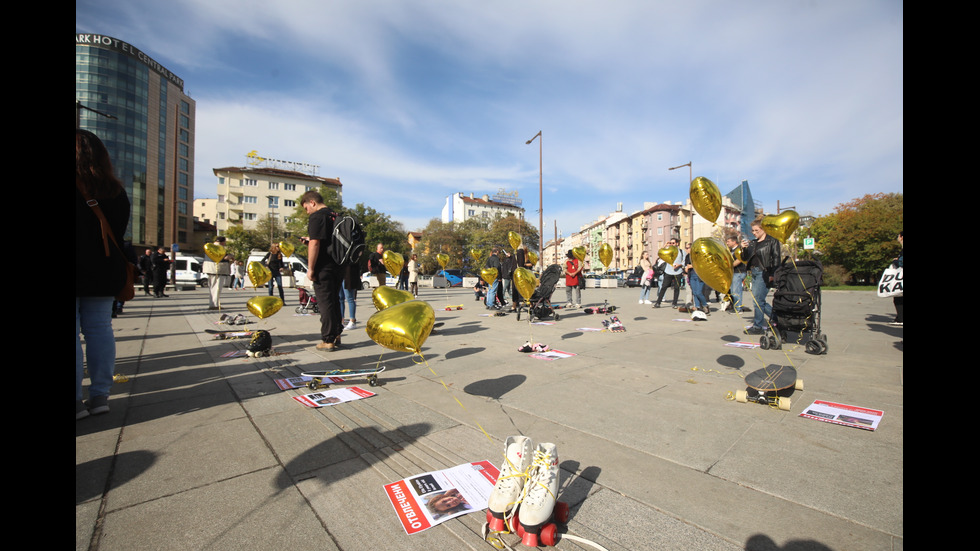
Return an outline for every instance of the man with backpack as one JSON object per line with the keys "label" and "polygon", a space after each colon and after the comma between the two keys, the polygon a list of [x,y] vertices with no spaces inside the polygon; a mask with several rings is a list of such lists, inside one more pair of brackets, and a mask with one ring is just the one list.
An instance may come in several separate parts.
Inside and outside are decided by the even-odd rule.
{"label": "man with backpack", "polygon": [[333,241],[335,215],[323,202],[323,198],[319,192],[312,190],[306,192],[301,198],[301,204],[309,215],[308,230],[308,254],[309,270],[307,275],[313,286],[319,307],[321,320],[321,342],[316,345],[317,349],[335,351],[340,345],[340,335],[343,329],[339,297],[340,286],[343,273],[341,265],[337,263],[328,250]]}

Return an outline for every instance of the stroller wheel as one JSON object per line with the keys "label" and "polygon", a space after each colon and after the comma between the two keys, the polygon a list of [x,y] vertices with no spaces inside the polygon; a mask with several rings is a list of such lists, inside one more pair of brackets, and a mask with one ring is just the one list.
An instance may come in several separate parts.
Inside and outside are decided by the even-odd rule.
{"label": "stroller wheel", "polygon": [[295,308],[295,312],[298,314],[303,314],[303,308],[298,306],[298,307]]}
{"label": "stroller wheel", "polygon": [[558,315],[560,314],[555,313],[554,318],[556,322],[558,321],[560,316]]}

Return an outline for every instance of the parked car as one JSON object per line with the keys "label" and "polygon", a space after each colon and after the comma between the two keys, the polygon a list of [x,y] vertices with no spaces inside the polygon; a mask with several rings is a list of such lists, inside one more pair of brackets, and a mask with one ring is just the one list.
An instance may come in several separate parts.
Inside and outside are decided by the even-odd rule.
{"label": "parked car", "polygon": [[444,276],[447,282],[449,287],[458,287],[462,286],[463,277],[478,277],[476,274],[468,270],[454,269],[449,269],[447,270],[439,270],[435,275],[435,277]]}
{"label": "parked car", "polygon": [[635,287],[640,286],[642,276],[640,275],[630,274],[625,281],[625,287]]}
{"label": "parked car", "polygon": [[[368,290],[377,286],[377,279],[376,275],[369,272],[364,272],[361,277],[361,284],[362,290]],[[397,286],[397,278],[392,276],[387,271],[385,272],[386,278],[385,277],[386,285],[394,287]]]}

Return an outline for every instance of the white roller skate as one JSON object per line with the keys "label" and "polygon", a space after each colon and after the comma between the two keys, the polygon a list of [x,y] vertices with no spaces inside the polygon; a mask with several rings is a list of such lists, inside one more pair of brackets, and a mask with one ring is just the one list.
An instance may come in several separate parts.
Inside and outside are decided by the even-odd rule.
{"label": "white roller skate", "polygon": [[556,445],[552,443],[540,443],[535,449],[532,463],[524,489],[519,511],[519,524],[518,533],[524,545],[530,547],[537,547],[540,539],[554,540],[555,524],[551,522],[556,509],[559,480],[558,454]]}
{"label": "white roller skate", "polygon": [[504,460],[500,468],[500,473],[488,501],[488,521],[490,530],[496,532],[512,532],[507,521],[513,514],[520,502],[527,477],[527,472],[531,465],[533,456],[533,444],[529,438],[522,436],[510,436],[505,443]]}

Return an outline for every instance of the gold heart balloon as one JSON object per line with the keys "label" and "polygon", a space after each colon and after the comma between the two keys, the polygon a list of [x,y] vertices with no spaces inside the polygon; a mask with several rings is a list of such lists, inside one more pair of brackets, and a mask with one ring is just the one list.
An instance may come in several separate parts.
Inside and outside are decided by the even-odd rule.
{"label": "gold heart balloon", "polygon": [[434,311],[428,303],[418,300],[413,300],[391,306],[372,315],[369,319],[366,326],[366,332],[373,341],[382,346],[393,350],[414,353],[420,353],[421,348],[433,328],[435,320]]}
{"label": "gold heart balloon", "polygon": [[734,251],[732,251],[733,258],[736,260],[745,262],[744,261],[742,257],[742,251],[741,247],[736,247]]}
{"label": "gold heart balloon", "polygon": [[372,300],[377,310],[380,311],[395,305],[415,299],[413,294],[407,291],[401,290],[388,286],[379,286],[374,289],[372,293]]}
{"label": "gold heart balloon", "polygon": [[497,278],[498,274],[498,270],[495,268],[483,268],[480,273],[481,277],[488,285],[492,285]]}
{"label": "gold heart balloon", "polygon": [[435,256],[441,268],[445,269],[450,259],[449,255],[444,253],[440,253]]}
{"label": "gold heart balloon", "polygon": [[658,257],[663,260],[669,264],[673,264],[679,252],[677,247],[673,245],[669,245],[658,250]]}
{"label": "gold heart balloon", "polygon": [[531,270],[521,267],[517,267],[513,274],[513,283],[524,300],[529,302],[534,292],[538,285],[538,281]]}
{"label": "gold heart balloon", "polygon": [[692,204],[697,212],[708,221],[713,223],[717,221],[718,216],[721,211],[722,201],[722,197],[718,187],[710,180],[700,176],[691,181],[690,192],[690,197]]}
{"label": "gold heart balloon", "polygon": [[517,233],[509,230],[508,235],[508,240],[511,246],[514,250],[518,249],[522,244],[522,240],[521,235]]}
{"label": "gold heart balloon", "polygon": [[390,274],[395,277],[399,276],[404,265],[404,257],[399,253],[385,250],[382,256],[383,263]]}
{"label": "gold heart balloon", "polygon": [[587,252],[585,246],[579,246],[572,249],[573,256],[580,261],[584,261],[586,257]]}
{"label": "gold heart balloon", "polygon": [[292,255],[295,251],[295,246],[288,242],[283,241],[279,243],[279,248],[284,257],[288,257]]}
{"label": "gold heart balloon", "polygon": [[799,224],[799,216],[794,210],[787,210],[780,214],[765,216],[761,221],[761,226],[767,235],[774,237],[785,245],[787,239],[795,232]]}
{"label": "gold heart balloon", "polygon": [[271,271],[259,261],[251,261],[247,266],[246,270],[250,280],[255,288],[260,287],[268,283],[272,276]]}
{"label": "gold heart balloon", "polygon": [[206,243],[203,247],[204,251],[208,258],[214,262],[218,262],[225,257],[227,253],[225,247],[214,243]]}
{"label": "gold heart balloon", "polygon": [[539,257],[538,256],[535,252],[529,251],[528,250],[527,255],[528,260],[531,265],[536,265],[538,262]]}
{"label": "gold heart balloon", "polygon": [[691,254],[692,264],[698,276],[715,291],[724,294],[729,293],[733,277],[733,259],[729,250],[721,243],[711,238],[699,238],[692,243]]}
{"label": "gold heart balloon", "polygon": [[599,259],[607,269],[608,268],[613,258],[613,251],[611,246],[607,243],[603,243],[600,247],[599,252]]}
{"label": "gold heart balloon", "polygon": [[278,297],[270,296],[257,296],[247,300],[247,307],[249,311],[260,319],[264,319],[275,314],[282,308],[283,304],[282,300]]}
{"label": "gold heart balloon", "polygon": [[481,259],[483,255],[483,251],[478,249],[473,248],[475,249],[470,249],[469,253],[475,262],[480,262]]}

